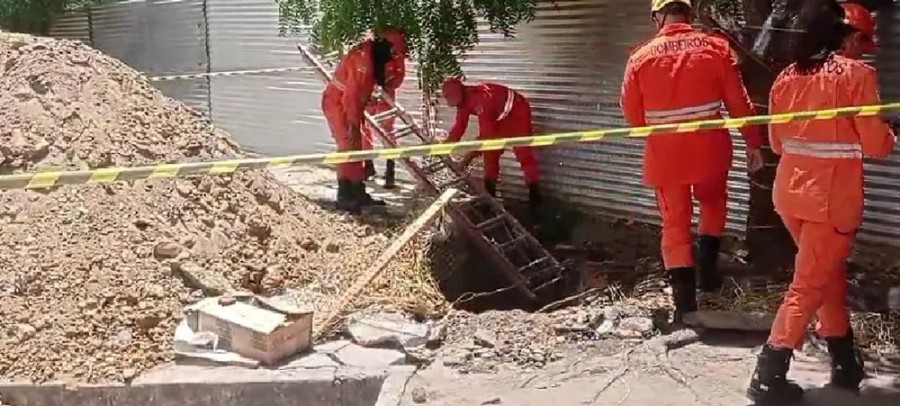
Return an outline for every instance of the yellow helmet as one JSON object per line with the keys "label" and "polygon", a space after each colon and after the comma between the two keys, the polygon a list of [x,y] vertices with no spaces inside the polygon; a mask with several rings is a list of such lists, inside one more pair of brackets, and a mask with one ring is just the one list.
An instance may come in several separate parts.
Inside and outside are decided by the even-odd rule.
{"label": "yellow helmet", "polygon": [[651,13],[659,12],[663,8],[668,5],[675,3],[680,3],[685,4],[690,7],[692,2],[689,0],[651,0]]}

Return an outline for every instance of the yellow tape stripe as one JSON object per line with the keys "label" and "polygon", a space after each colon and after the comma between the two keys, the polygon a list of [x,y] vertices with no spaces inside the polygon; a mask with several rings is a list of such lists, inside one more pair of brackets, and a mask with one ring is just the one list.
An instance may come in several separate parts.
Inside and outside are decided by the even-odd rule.
{"label": "yellow tape stripe", "polygon": [[249,168],[294,166],[303,163],[315,163],[336,164],[381,158],[390,159],[418,156],[439,156],[459,152],[503,149],[509,146],[544,146],[569,142],[587,142],[616,137],[645,137],[654,133],[689,132],[701,129],[733,129],[753,125],[779,124],[792,121],[829,119],[840,116],[873,116],[889,111],[900,111],[900,102],[880,105],[848,107],[816,111],[808,111],[730,119],[722,119],[631,128],[606,129],[524,137],[395,148],[371,151],[361,151],[303,155],[258,159],[232,160],[205,163],[165,164],[153,166],[125,168],[107,168],[88,171],[53,171],[0,176],[0,189],[31,189],[46,188],[61,184],[103,183],[121,180],[154,179],[203,174],[219,174],[230,173]]}

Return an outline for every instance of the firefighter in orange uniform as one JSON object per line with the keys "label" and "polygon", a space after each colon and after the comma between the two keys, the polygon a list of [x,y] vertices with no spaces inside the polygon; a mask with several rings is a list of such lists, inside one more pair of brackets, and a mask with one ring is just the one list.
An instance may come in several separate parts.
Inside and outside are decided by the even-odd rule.
{"label": "firefighter in orange uniform", "polygon": [[[333,80],[327,84],[322,100],[322,110],[340,152],[359,150],[363,148],[362,131],[365,109],[372,95],[376,84],[383,87],[388,85],[388,66],[392,63],[404,63],[407,54],[404,36],[399,29],[387,28],[353,46],[337,65]],[[364,206],[377,205],[385,205],[383,201],[375,199],[366,192],[364,163],[360,162],[338,164],[338,191],[337,202],[340,209],[353,213],[359,213]]]}
{"label": "firefighter in orange uniform", "polygon": [[[802,348],[807,325],[814,315],[818,317],[817,334],[826,340],[831,360],[831,385],[857,392],[865,374],[863,361],[855,347],[846,304],[847,291],[845,266],[855,234],[862,221],[864,202],[863,157],[887,158],[894,147],[895,137],[889,125],[877,117],[863,116],[770,124],[769,138],[773,151],[781,156],[773,188],[774,205],[798,247],[793,280],[776,315],[767,343],[762,350],[746,396],[759,405],[788,405],[802,402],[803,389],[786,379],[793,351]],[[835,2],[820,10],[809,24],[805,35],[795,45],[794,62],[778,75],[770,94],[770,113],[827,109],[849,106],[880,104],[875,69],[856,59],[873,49],[874,22],[869,11],[857,4],[847,3],[840,6]]]}
{"label": "firefighter in orange uniform", "polygon": [[[477,115],[479,126],[479,140],[522,136],[531,136],[533,132],[530,103],[523,95],[503,85],[492,83],[482,83],[467,85],[457,78],[449,78],[444,81],[442,88],[443,95],[449,105],[457,108],[455,122],[447,137],[446,142],[459,142],[467,127],[470,115]],[[513,151],[524,174],[524,179],[529,191],[529,203],[532,209],[536,209],[543,200],[539,186],[539,173],[538,162],[532,147],[513,147]],[[496,197],[496,189],[500,171],[500,160],[503,150],[470,152],[463,162],[469,162],[478,154],[482,155],[484,168],[484,186],[490,195]]]}
{"label": "firefighter in orange uniform", "polygon": [[[392,58],[386,66],[386,83],[383,89],[392,100],[396,100],[397,91],[402,84],[405,78],[405,59],[401,58]],[[388,159],[386,163],[384,182],[384,187],[388,189],[396,188],[395,179],[395,161]],[[363,128],[363,149],[371,149],[377,132],[373,127],[366,122]],[[370,104],[366,107],[366,112],[371,115],[375,115],[386,111],[390,109],[390,105],[382,101],[378,101]],[[372,160],[367,160],[363,163],[367,180],[377,174]],[[395,118],[392,117],[383,121],[383,128],[389,132],[393,129]]]}
{"label": "firefighter in orange uniform", "polygon": [[[684,133],[654,133],[647,138],[644,156],[643,181],[654,188],[663,225],[661,246],[664,264],[673,293],[675,308],[674,320],[680,322],[684,314],[697,310],[696,290],[697,279],[703,291],[717,291],[722,283],[716,264],[727,212],[726,180],[733,158],[732,139],[725,128]],[[733,118],[752,115],[754,111],[741,78],[732,50],[725,39],[694,30],[689,24],[692,8],[689,0],[654,0],[651,4],[651,16],[659,31],[657,35],[636,49],[629,58],[622,87],[621,104],[626,121],[633,127],[720,118],[723,104]],[[747,145],[748,171],[755,171],[763,165],[759,148],[765,141],[758,127],[744,127],[740,130]],[[696,260],[691,230],[693,211],[692,199],[699,201],[700,213]]]}

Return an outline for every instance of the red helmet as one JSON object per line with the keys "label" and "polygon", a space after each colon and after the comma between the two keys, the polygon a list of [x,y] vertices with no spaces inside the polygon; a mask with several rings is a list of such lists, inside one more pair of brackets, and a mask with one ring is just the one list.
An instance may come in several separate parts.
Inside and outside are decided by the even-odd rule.
{"label": "red helmet", "polygon": [[860,33],[864,35],[863,49],[863,53],[871,53],[875,48],[874,38],[875,32],[875,22],[871,12],[860,4],[845,2],[841,4],[845,14],[844,19],[844,23],[848,25]]}
{"label": "red helmet", "polygon": [[875,33],[875,22],[873,17],[869,10],[859,4],[846,2],[841,5],[844,10],[844,23],[852,27],[863,34],[873,37]]}

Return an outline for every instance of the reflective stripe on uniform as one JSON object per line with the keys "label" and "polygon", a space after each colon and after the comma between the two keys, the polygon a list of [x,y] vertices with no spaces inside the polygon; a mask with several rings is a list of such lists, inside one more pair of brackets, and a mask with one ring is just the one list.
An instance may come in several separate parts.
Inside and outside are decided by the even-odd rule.
{"label": "reflective stripe on uniform", "polygon": [[514,90],[508,90],[507,97],[502,111],[497,120],[498,121],[502,120],[508,116],[512,109],[514,103],[515,95]]}
{"label": "reflective stripe on uniform", "polygon": [[863,158],[862,145],[854,142],[829,142],[809,141],[792,138],[785,138],[781,140],[783,153],[817,158],[830,159],[842,159]]}
{"label": "reflective stripe on uniform", "polygon": [[645,119],[648,124],[661,124],[697,120],[719,115],[722,102],[717,100],[717,101],[704,104],[675,109],[661,110],[645,110]]}

